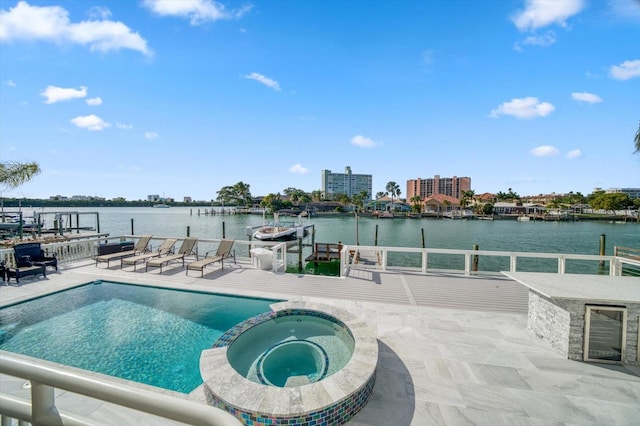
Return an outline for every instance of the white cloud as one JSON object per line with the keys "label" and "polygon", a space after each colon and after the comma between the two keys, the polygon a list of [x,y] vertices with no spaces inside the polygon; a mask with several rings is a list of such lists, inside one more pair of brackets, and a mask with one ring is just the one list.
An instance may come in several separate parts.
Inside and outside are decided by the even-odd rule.
{"label": "white cloud", "polygon": [[518,12],[512,19],[517,28],[521,31],[533,30],[555,24],[566,27],[566,20],[582,11],[585,5],[584,0],[526,0],[526,5],[525,10]]}
{"label": "white cloud", "polygon": [[144,0],[143,5],[156,14],[162,16],[175,16],[189,19],[191,25],[197,25],[209,22],[214,22],[219,20],[223,20],[239,18],[252,9],[252,6],[244,6],[238,9],[227,11],[224,5],[212,0]]}
{"label": "white cloud", "polygon": [[559,152],[555,147],[547,145],[543,145],[545,146],[540,146],[531,150],[530,152],[535,156],[540,157],[550,156],[554,156],[559,154]]}
{"label": "white cloud", "polygon": [[571,95],[574,100],[581,102],[592,103],[599,103],[603,101],[599,96],[591,93],[585,92],[575,92]]}
{"label": "white cloud", "polygon": [[148,131],[144,133],[145,138],[151,140],[155,139],[159,136],[158,133]]}
{"label": "white cloud", "polygon": [[87,116],[79,116],[74,118],[70,120],[72,124],[76,125],[76,126],[81,128],[85,128],[92,131],[100,131],[111,126],[101,118],[97,116],[92,114]]}
{"label": "white cloud", "polygon": [[63,88],[49,85],[40,95],[46,98],[45,103],[48,104],[69,100],[77,98],[83,98],[87,96],[87,87],[81,85],[79,89],[69,88]]}
{"label": "white cloud", "polygon": [[305,174],[309,173],[310,170],[304,167],[298,163],[290,168],[289,171],[289,172],[299,174]]}
{"label": "white cloud", "polygon": [[9,80],[5,83],[7,86],[14,87],[16,86],[16,84],[13,80]]}
{"label": "white cloud", "polygon": [[91,106],[97,106],[102,104],[103,102],[101,98],[99,97],[95,97],[97,98],[91,98],[86,100],[86,103]]}
{"label": "white cloud", "polygon": [[21,41],[43,41],[55,43],[70,43],[84,45],[88,45],[91,51],[100,51],[104,52],[122,49],[130,49],[138,51],[146,55],[152,54],[145,41],[137,32],[133,32],[129,27],[122,23],[103,19],[99,20],[91,20],[74,23],[70,22],[68,11],[61,6],[32,6],[21,0],[16,6],[8,10],[0,10],[0,42]]}
{"label": "white cloud", "polygon": [[510,115],[522,119],[529,119],[537,117],[543,117],[548,115],[556,109],[552,104],[545,102],[540,102],[538,98],[532,97],[526,97],[513,99],[500,105],[490,113],[490,117],[496,118],[502,115]]}
{"label": "white cloud", "polygon": [[610,76],[615,79],[620,80],[628,80],[636,77],[640,77],[640,59],[636,60],[625,61],[619,65],[611,66],[610,71]]}
{"label": "white cloud", "polygon": [[567,158],[574,159],[582,157],[582,153],[580,149],[576,149],[569,151],[566,155]]}
{"label": "white cloud", "polygon": [[120,123],[116,123],[116,127],[120,129],[124,129],[128,130],[133,128],[133,125]]}
{"label": "white cloud", "polygon": [[264,85],[271,88],[276,91],[280,91],[281,90],[279,85],[278,82],[261,74],[253,72],[253,73],[244,76],[244,78],[249,79],[255,80]]}
{"label": "white cloud", "polygon": [[367,137],[360,135],[355,135],[351,140],[351,144],[361,147],[368,148],[372,148],[377,146],[378,144],[373,140]]}

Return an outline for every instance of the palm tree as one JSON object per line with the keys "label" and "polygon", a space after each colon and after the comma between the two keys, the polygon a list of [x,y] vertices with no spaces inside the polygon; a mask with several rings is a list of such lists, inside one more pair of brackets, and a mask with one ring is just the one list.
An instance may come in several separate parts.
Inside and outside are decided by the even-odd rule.
{"label": "palm tree", "polygon": [[475,194],[475,190],[471,190],[467,191],[462,191],[460,201],[460,207],[464,209],[465,208],[472,202],[474,201]]}
{"label": "palm tree", "polygon": [[41,172],[40,167],[36,162],[26,163],[15,162],[9,161],[11,162],[4,162],[0,163],[0,185],[5,186],[8,188],[15,188],[30,180],[30,179]]}
{"label": "palm tree", "polygon": [[235,184],[232,189],[235,197],[238,203],[245,206],[250,207],[252,204],[252,197],[250,191],[250,185],[240,181]]}
{"label": "palm tree", "polygon": [[419,213],[421,212],[421,202],[422,200],[420,196],[419,195],[415,195],[409,199],[412,204],[412,207],[414,211],[414,212]]}
{"label": "palm tree", "polygon": [[640,153],[640,125],[639,123],[639,127],[635,135],[634,141],[635,143],[635,153]]}
{"label": "palm tree", "polygon": [[391,196],[391,204],[393,205],[394,200],[394,196],[399,196],[401,193],[400,187],[396,182],[392,181],[391,181],[386,184],[386,185],[385,189],[387,194]]}

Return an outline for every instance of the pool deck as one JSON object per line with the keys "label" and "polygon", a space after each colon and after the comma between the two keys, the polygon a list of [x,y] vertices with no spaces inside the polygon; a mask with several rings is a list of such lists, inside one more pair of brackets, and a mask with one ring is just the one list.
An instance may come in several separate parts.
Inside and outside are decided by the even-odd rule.
{"label": "pool deck", "polygon": [[[279,274],[255,269],[245,262],[226,264],[223,271],[217,266],[204,276],[187,276],[179,263],[165,269],[161,275],[154,271],[123,269],[117,263],[108,269],[89,260],[61,265],[60,272],[49,272],[46,279],[24,277],[20,287],[0,286],[0,305],[9,304],[97,279],[102,279],[175,288],[285,299],[306,300],[333,305],[351,312],[366,321],[378,335],[379,359],[377,379],[373,395],[367,406],[350,421],[348,425],[565,425],[637,425],[640,417],[640,368],[576,362],[565,359],[546,343],[527,330],[528,288],[505,276],[466,277],[460,274],[432,273],[425,275],[403,271],[353,270],[345,279],[291,274]],[[83,398],[59,390],[58,407],[110,424],[127,425],[169,425],[174,423],[96,401],[88,402]],[[22,381],[0,376],[2,392],[12,392],[23,397],[29,392],[22,389]],[[196,390],[189,397],[196,400],[202,400],[201,391]]]}

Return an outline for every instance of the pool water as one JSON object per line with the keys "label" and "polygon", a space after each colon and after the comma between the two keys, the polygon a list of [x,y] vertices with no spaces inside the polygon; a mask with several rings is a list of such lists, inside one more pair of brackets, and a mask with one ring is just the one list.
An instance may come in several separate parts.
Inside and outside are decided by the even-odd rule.
{"label": "pool water", "polygon": [[[282,387],[314,382],[334,374],[345,366],[353,354],[354,342],[350,334],[341,326],[325,318],[312,315],[297,314],[277,317],[260,323],[242,333],[229,347],[227,354],[230,363],[236,371],[244,377],[254,382]],[[293,379],[292,384],[287,383],[289,379]],[[304,375],[304,381],[299,381]]]}
{"label": "pool water", "polygon": [[267,311],[276,300],[238,297],[197,292],[165,289],[100,281],[0,309],[0,349],[185,393],[192,391],[202,383],[199,368],[200,351],[209,348],[224,332],[246,319]]}

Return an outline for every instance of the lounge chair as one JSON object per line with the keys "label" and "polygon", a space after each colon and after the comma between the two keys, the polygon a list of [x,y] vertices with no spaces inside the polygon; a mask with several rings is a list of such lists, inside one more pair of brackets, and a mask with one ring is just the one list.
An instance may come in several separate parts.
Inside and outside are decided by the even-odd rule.
{"label": "lounge chair", "polygon": [[162,273],[162,266],[177,260],[181,260],[184,268],[184,257],[191,255],[195,255],[197,260],[197,251],[193,249],[195,248],[197,242],[197,238],[193,237],[187,237],[183,242],[180,248],[176,254],[171,254],[163,257],[159,257],[151,259],[146,262],[145,270],[148,271],[149,267],[160,267],[160,273]]}
{"label": "lounge chair", "polygon": [[127,257],[122,259],[121,264],[121,270],[124,265],[133,265],[135,272],[138,262],[145,262],[149,260],[157,257],[169,255],[173,253],[173,248],[177,241],[178,240],[174,238],[170,238],[165,240],[159,247],[157,251],[140,254],[136,256]]}
{"label": "lounge chair", "polygon": [[132,250],[128,250],[120,252],[96,256],[96,267],[99,262],[106,262],[108,269],[110,260],[120,260],[126,257],[142,254],[148,250],[147,248],[150,241],[152,237],[151,235],[142,235]]}
{"label": "lounge chair", "polygon": [[221,262],[221,269],[223,269],[224,265],[223,263],[225,259],[233,257],[235,263],[236,263],[235,250],[232,250],[234,240],[223,239],[220,243],[214,255],[209,258],[209,252],[205,253],[205,258],[198,260],[187,265],[186,274],[188,275],[189,270],[201,271],[201,278],[204,274],[204,268],[208,265],[217,262]]}
{"label": "lounge chair", "polygon": [[45,268],[48,266],[54,267],[56,271],[58,270],[57,263],[57,258],[55,253],[51,256],[47,256],[41,247],[41,243],[37,242],[26,243],[18,244],[13,247],[14,251],[14,257],[18,268],[23,267],[23,268],[35,266],[42,266]]}

